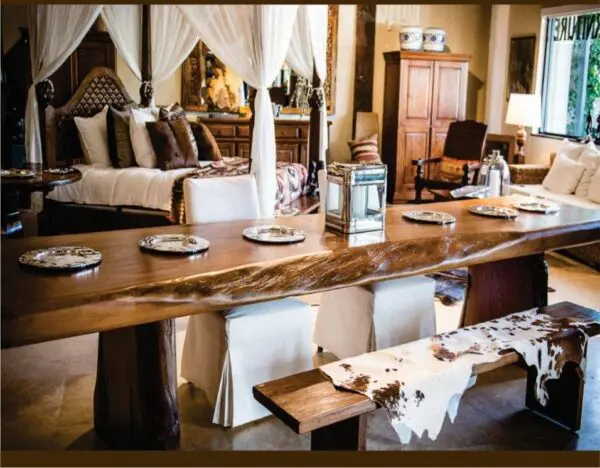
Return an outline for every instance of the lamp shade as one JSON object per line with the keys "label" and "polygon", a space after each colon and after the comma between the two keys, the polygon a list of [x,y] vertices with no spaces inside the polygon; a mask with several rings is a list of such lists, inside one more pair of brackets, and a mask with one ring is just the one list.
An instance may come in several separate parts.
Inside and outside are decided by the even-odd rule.
{"label": "lamp shade", "polygon": [[512,93],[510,95],[506,118],[506,124],[519,125],[526,127],[539,127],[541,123],[541,104],[538,96],[533,94],[526,94]]}

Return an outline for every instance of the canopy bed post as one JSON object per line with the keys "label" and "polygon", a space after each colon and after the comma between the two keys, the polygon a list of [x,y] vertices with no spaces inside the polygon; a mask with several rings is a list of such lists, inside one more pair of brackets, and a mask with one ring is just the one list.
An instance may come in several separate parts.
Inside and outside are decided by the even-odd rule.
{"label": "canopy bed post", "polygon": [[317,72],[317,67],[313,63],[312,94],[310,100],[311,108],[309,130],[309,159],[311,170],[314,162],[315,166],[320,160],[320,142],[322,137],[326,138],[326,135],[321,135],[324,123],[323,120],[324,116],[322,112],[323,106],[325,105],[324,98],[323,83]]}
{"label": "canopy bed post", "polygon": [[[256,92],[257,92],[255,88],[249,86],[249,95],[248,100],[250,112],[251,114],[249,122],[249,154],[251,155],[253,139],[253,132],[255,121],[255,102]],[[250,157],[249,164],[249,168],[251,171],[252,164],[252,160],[251,156]]]}
{"label": "canopy bed post", "polygon": [[[39,122],[40,128],[40,133],[42,136],[46,134],[46,114],[48,106],[52,106],[54,102],[55,92],[54,85],[50,79],[46,79],[36,85],[36,92],[38,103]],[[42,161],[43,166],[48,167],[55,167],[56,163],[55,152],[47,152],[47,145],[46,138],[42,137],[41,139]]]}
{"label": "canopy bed post", "polygon": [[141,75],[142,81],[140,89],[140,103],[142,107],[148,107],[151,105],[153,96],[152,78],[151,39],[151,5],[142,5],[142,36],[141,51],[142,55],[141,60]]}

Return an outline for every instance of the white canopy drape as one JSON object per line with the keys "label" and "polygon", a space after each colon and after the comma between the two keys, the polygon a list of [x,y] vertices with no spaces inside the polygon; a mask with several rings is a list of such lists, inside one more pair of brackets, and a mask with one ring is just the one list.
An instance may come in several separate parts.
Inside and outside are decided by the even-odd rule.
{"label": "white canopy drape", "polygon": [[275,78],[285,59],[288,50],[298,5],[178,5],[181,10],[200,35],[204,43],[229,67],[251,86],[257,89],[254,105],[254,124],[251,155],[252,161],[252,171],[256,176],[262,217],[269,217],[273,215],[276,193],[276,173],[275,168],[276,154],[274,121],[268,88]]}
{"label": "white canopy drape", "polygon": [[53,74],[75,50],[91,27],[102,9],[102,5],[31,5],[28,11],[28,19],[30,35],[30,51],[32,83],[28,93],[26,112],[26,122],[25,126],[27,159],[31,163],[42,163],[41,135],[39,121],[38,105],[35,86]]}
{"label": "white canopy drape", "polygon": [[106,5],[102,11],[102,15],[108,31],[115,46],[121,56],[125,61],[137,79],[141,80],[141,10],[141,5]]}
{"label": "white canopy drape", "polygon": [[[312,81],[314,68],[323,84],[327,76],[326,59],[328,23],[328,5],[299,5],[296,21],[294,27],[286,60],[290,67],[300,75]],[[328,144],[327,133],[327,106],[323,87],[317,90],[323,99],[322,114],[322,126],[320,134],[319,151],[319,159],[325,161]]]}
{"label": "white canopy drape", "polygon": [[171,76],[189,55],[199,40],[199,35],[195,28],[190,24],[176,5],[151,5],[151,45],[152,67],[152,83],[156,84]]}

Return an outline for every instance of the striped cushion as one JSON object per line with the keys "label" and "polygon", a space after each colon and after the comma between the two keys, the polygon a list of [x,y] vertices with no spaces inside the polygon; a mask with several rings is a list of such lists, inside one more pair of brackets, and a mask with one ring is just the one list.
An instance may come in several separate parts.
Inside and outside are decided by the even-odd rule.
{"label": "striped cushion", "polygon": [[377,164],[382,162],[378,150],[378,146],[377,133],[361,140],[348,142],[351,152],[352,162],[364,164],[375,163]]}
{"label": "striped cushion", "polygon": [[[440,180],[448,182],[454,182],[458,183],[461,182],[464,172],[464,165],[467,164],[471,165],[479,163],[479,161],[469,160],[461,160],[444,156],[441,161],[439,171]],[[472,182],[473,173],[469,170],[469,178]]]}

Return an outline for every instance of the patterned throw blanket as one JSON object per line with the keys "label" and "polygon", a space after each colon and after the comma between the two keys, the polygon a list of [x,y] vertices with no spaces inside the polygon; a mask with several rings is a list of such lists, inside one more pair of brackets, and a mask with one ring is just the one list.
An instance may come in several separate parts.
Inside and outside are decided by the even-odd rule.
{"label": "patterned throw blanket", "polygon": [[[221,161],[215,161],[204,167],[178,177],[173,184],[170,217],[172,223],[185,224],[185,207],[183,191],[183,184],[186,179],[194,178],[230,177],[249,174],[249,159],[243,158],[229,158],[227,162]],[[275,209],[288,205],[306,193],[308,186],[308,170],[302,164],[277,162],[276,167],[277,189]]]}

